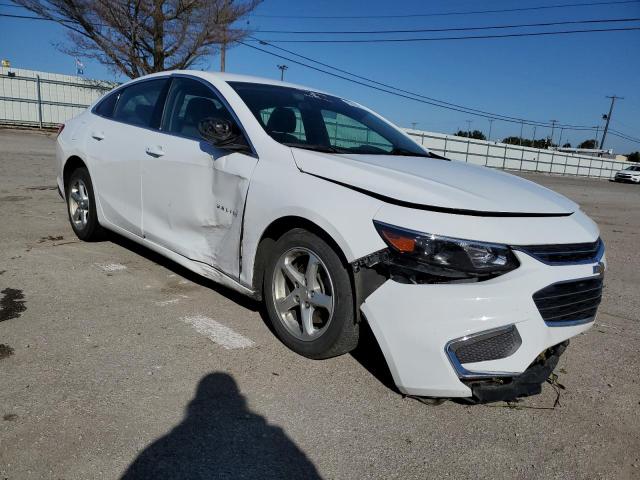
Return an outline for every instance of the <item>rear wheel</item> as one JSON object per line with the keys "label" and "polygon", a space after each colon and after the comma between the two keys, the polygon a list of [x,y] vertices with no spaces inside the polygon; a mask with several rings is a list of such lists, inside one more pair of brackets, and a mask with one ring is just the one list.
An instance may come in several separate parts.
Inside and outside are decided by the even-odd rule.
{"label": "rear wheel", "polygon": [[283,235],[275,244],[268,261],[264,277],[263,296],[271,323],[281,341],[294,351],[309,358],[319,359],[332,357],[348,352],[357,346],[359,333],[358,326],[355,322],[353,292],[350,279],[344,264],[333,248],[317,235],[302,229],[294,229]]}
{"label": "rear wheel", "polygon": [[95,199],[92,182],[88,170],[83,167],[73,171],[66,186],[66,198],[70,223],[78,238],[85,241],[94,241],[102,238],[104,232],[97,219]]}

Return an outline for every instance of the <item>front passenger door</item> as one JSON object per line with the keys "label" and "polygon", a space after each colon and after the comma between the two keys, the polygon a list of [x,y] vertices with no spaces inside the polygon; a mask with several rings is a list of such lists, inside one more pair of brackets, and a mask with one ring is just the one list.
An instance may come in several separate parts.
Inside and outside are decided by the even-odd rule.
{"label": "front passenger door", "polygon": [[146,239],[193,260],[205,263],[218,269],[237,279],[239,275],[239,248],[244,207],[250,179],[257,161],[254,155],[217,148],[200,138],[197,125],[203,118],[212,117],[235,121],[233,116],[213,89],[201,81],[189,77],[175,76],[167,98],[161,130],[146,147],[150,152],[142,164],[143,233]]}

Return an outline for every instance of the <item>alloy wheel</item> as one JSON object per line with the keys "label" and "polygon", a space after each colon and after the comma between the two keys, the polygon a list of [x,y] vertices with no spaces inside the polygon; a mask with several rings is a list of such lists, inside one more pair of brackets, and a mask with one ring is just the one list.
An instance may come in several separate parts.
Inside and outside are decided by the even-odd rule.
{"label": "alloy wheel", "polygon": [[69,196],[69,206],[68,204],[71,219],[77,229],[82,230],[86,228],[89,219],[90,201],[87,188],[84,182],[80,179],[76,179],[71,186]]}
{"label": "alloy wheel", "polygon": [[335,305],[335,293],[332,279],[324,262],[313,252],[306,248],[298,247],[289,250],[282,254],[277,263],[273,275],[273,297],[275,308],[280,320],[290,333],[300,340],[305,341],[313,340],[322,334],[328,327],[332,319]]}

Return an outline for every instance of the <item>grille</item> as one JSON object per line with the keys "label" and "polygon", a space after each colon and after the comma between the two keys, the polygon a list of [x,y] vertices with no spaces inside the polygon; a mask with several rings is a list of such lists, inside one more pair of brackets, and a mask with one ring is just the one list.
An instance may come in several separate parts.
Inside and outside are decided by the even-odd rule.
{"label": "grille", "polygon": [[603,282],[601,278],[595,278],[554,284],[534,293],[533,299],[544,321],[550,324],[566,325],[568,323],[579,323],[592,320],[595,316],[599,305],[601,301]]}
{"label": "grille", "polygon": [[597,241],[590,243],[563,244],[551,245],[518,246],[513,248],[519,250],[547,264],[555,265],[596,262],[599,258],[604,245],[600,237]]}
{"label": "grille", "polygon": [[462,339],[451,344],[449,350],[454,353],[460,363],[468,363],[495,360],[505,358],[512,354],[518,349],[522,342],[521,338],[516,328],[512,325],[506,329],[502,329],[498,331],[483,333],[466,339]]}

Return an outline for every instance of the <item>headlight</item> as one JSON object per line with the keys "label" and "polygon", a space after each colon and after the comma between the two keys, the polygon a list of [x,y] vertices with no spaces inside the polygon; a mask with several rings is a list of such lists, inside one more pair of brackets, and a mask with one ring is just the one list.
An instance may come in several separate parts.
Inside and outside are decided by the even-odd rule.
{"label": "headlight", "polygon": [[509,247],[505,245],[453,238],[418,232],[375,221],[373,222],[379,234],[391,249],[390,261],[398,267],[406,268],[425,274],[448,278],[475,278],[495,276],[511,271],[519,266],[519,262]]}

